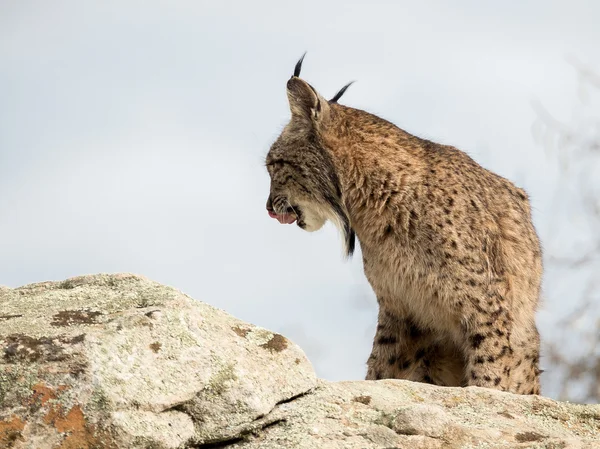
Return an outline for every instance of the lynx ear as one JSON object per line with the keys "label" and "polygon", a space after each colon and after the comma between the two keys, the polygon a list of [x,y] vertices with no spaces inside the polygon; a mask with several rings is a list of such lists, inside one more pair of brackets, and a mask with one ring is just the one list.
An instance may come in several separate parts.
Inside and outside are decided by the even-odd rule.
{"label": "lynx ear", "polygon": [[320,97],[317,93],[315,89],[306,82],[296,77],[292,77],[287,84],[287,93],[292,115],[298,118],[302,118],[314,121],[318,120],[322,111],[322,102]]}
{"label": "lynx ear", "polygon": [[327,106],[327,102],[316,91],[310,84],[299,78],[305,53],[297,63],[295,67],[294,73],[287,83],[287,93],[291,111],[293,117],[308,120],[313,122],[317,122],[322,118],[324,110]]}

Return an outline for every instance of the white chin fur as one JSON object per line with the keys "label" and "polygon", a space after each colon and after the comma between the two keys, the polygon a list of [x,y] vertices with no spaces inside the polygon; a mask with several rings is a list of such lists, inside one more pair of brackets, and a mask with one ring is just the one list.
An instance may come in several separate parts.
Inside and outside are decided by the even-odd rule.
{"label": "white chin fur", "polygon": [[[302,218],[305,225],[302,229],[311,233],[322,228],[326,221],[329,219],[340,232],[340,234],[346,238],[346,231],[345,226],[341,218],[337,215],[329,208],[319,206],[314,203],[300,203],[299,205],[302,211]],[[345,255],[349,255],[349,249],[346,247],[349,242],[344,241],[345,251]]]}
{"label": "white chin fur", "polygon": [[318,230],[322,228],[327,219],[320,214],[315,212],[314,210],[310,210],[306,208],[302,208],[302,217],[305,224],[304,230],[309,232],[313,232]]}

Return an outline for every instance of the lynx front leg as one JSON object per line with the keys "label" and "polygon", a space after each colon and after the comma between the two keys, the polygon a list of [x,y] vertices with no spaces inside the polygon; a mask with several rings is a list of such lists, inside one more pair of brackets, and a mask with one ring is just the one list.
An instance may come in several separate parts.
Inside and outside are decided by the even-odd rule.
{"label": "lynx front leg", "polygon": [[499,389],[507,391],[510,384],[510,371],[506,369],[508,360],[513,351],[507,336],[487,333],[485,329],[480,328],[476,328],[468,337],[465,350],[467,363],[466,370],[467,384],[477,386]]}
{"label": "lynx front leg", "polygon": [[367,362],[367,380],[377,380],[387,378],[409,379],[422,382],[425,375],[419,367],[414,355],[418,350],[415,340],[423,334],[415,327],[410,330],[407,320],[398,317],[380,307],[376,333],[374,339],[372,352]]}
{"label": "lynx front leg", "polygon": [[485,387],[518,393],[522,393],[521,384],[517,390],[512,378],[512,372],[522,355],[520,345],[515,346],[511,334],[513,324],[510,314],[501,307],[489,316],[483,316],[474,324],[466,335],[465,352],[467,363],[465,375],[468,385]]}
{"label": "lynx front leg", "polygon": [[374,340],[372,353],[367,362],[368,370],[366,380],[375,380],[388,378],[403,379],[440,385],[455,386],[461,385],[464,369],[464,363],[460,357],[458,348],[448,346],[442,346],[434,341],[431,331],[419,328],[409,317],[398,317],[381,307],[379,314],[378,326]]}
{"label": "lynx front leg", "polygon": [[540,378],[541,370],[539,369],[540,339],[535,323],[533,322],[527,326],[523,326],[519,333],[516,332],[511,335],[511,343],[514,348],[514,356],[510,367],[511,379],[511,384],[509,390],[521,394],[540,394]]}

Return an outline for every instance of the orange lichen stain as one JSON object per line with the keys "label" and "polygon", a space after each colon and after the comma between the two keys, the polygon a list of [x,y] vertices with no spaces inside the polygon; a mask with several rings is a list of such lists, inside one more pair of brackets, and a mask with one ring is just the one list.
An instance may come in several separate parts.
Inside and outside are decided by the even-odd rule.
{"label": "orange lichen stain", "polygon": [[13,443],[18,440],[22,440],[22,432],[25,426],[25,421],[18,417],[13,415],[12,417],[7,420],[0,420],[0,448],[5,448],[12,447]]}
{"label": "orange lichen stain", "polygon": [[31,396],[24,401],[23,405],[27,407],[32,407],[33,405],[36,409],[40,407],[44,407],[48,401],[56,399],[60,392],[67,390],[69,387],[65,385],[60,385],[54,388],[46,385],[40,382],[36,384],[32,387],[33,393]]}
{"label": "orange lichen stain", "polygon": [[48,387],[41,383],[38,383],[32,387],[34,393],[31,399],[32,402],[39,400],[41,406],[44,406],[48,401],[52,399],[56,399],[56,395],[54,390],[52,388]]}
{"label": "orange lichen stain", "polygon": [[85,420],[83,412],[79,405],[74,405],[64,417],[60,416],[54,420],[54,425],[56,429],[60,432],[79,432],[85,430]]}
{"label": "orange lichen stain", "polygon": [[65,434],[64,440],[54,449],[92,449],[101,447],[103,448],[112,449],[117,447],[109,434],[105,432],[96,432],[95,426],[87,423],[83,411],[79,405],[75,405],[65,414],[63,408],[59,405],[52,406],[44,418],[45,423],[54,427],[57,432]]}

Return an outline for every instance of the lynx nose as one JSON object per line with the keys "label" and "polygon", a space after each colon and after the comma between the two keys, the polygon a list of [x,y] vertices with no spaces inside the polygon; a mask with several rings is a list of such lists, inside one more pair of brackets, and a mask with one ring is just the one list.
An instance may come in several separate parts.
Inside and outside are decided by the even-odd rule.
{"label": "lynx nose", "polygon": [[273,208],[273,204],[272,199],[270,194],[269,196],[266,204],[266,208],[268,213],[271,218],[277,218],[277,213],[276,215]]}
{"label": "lynx nose", "polygon": [[270,194],[269,196],[266,204],[266,208],[268,212],[274,212],[273,205],[272,199]]}

